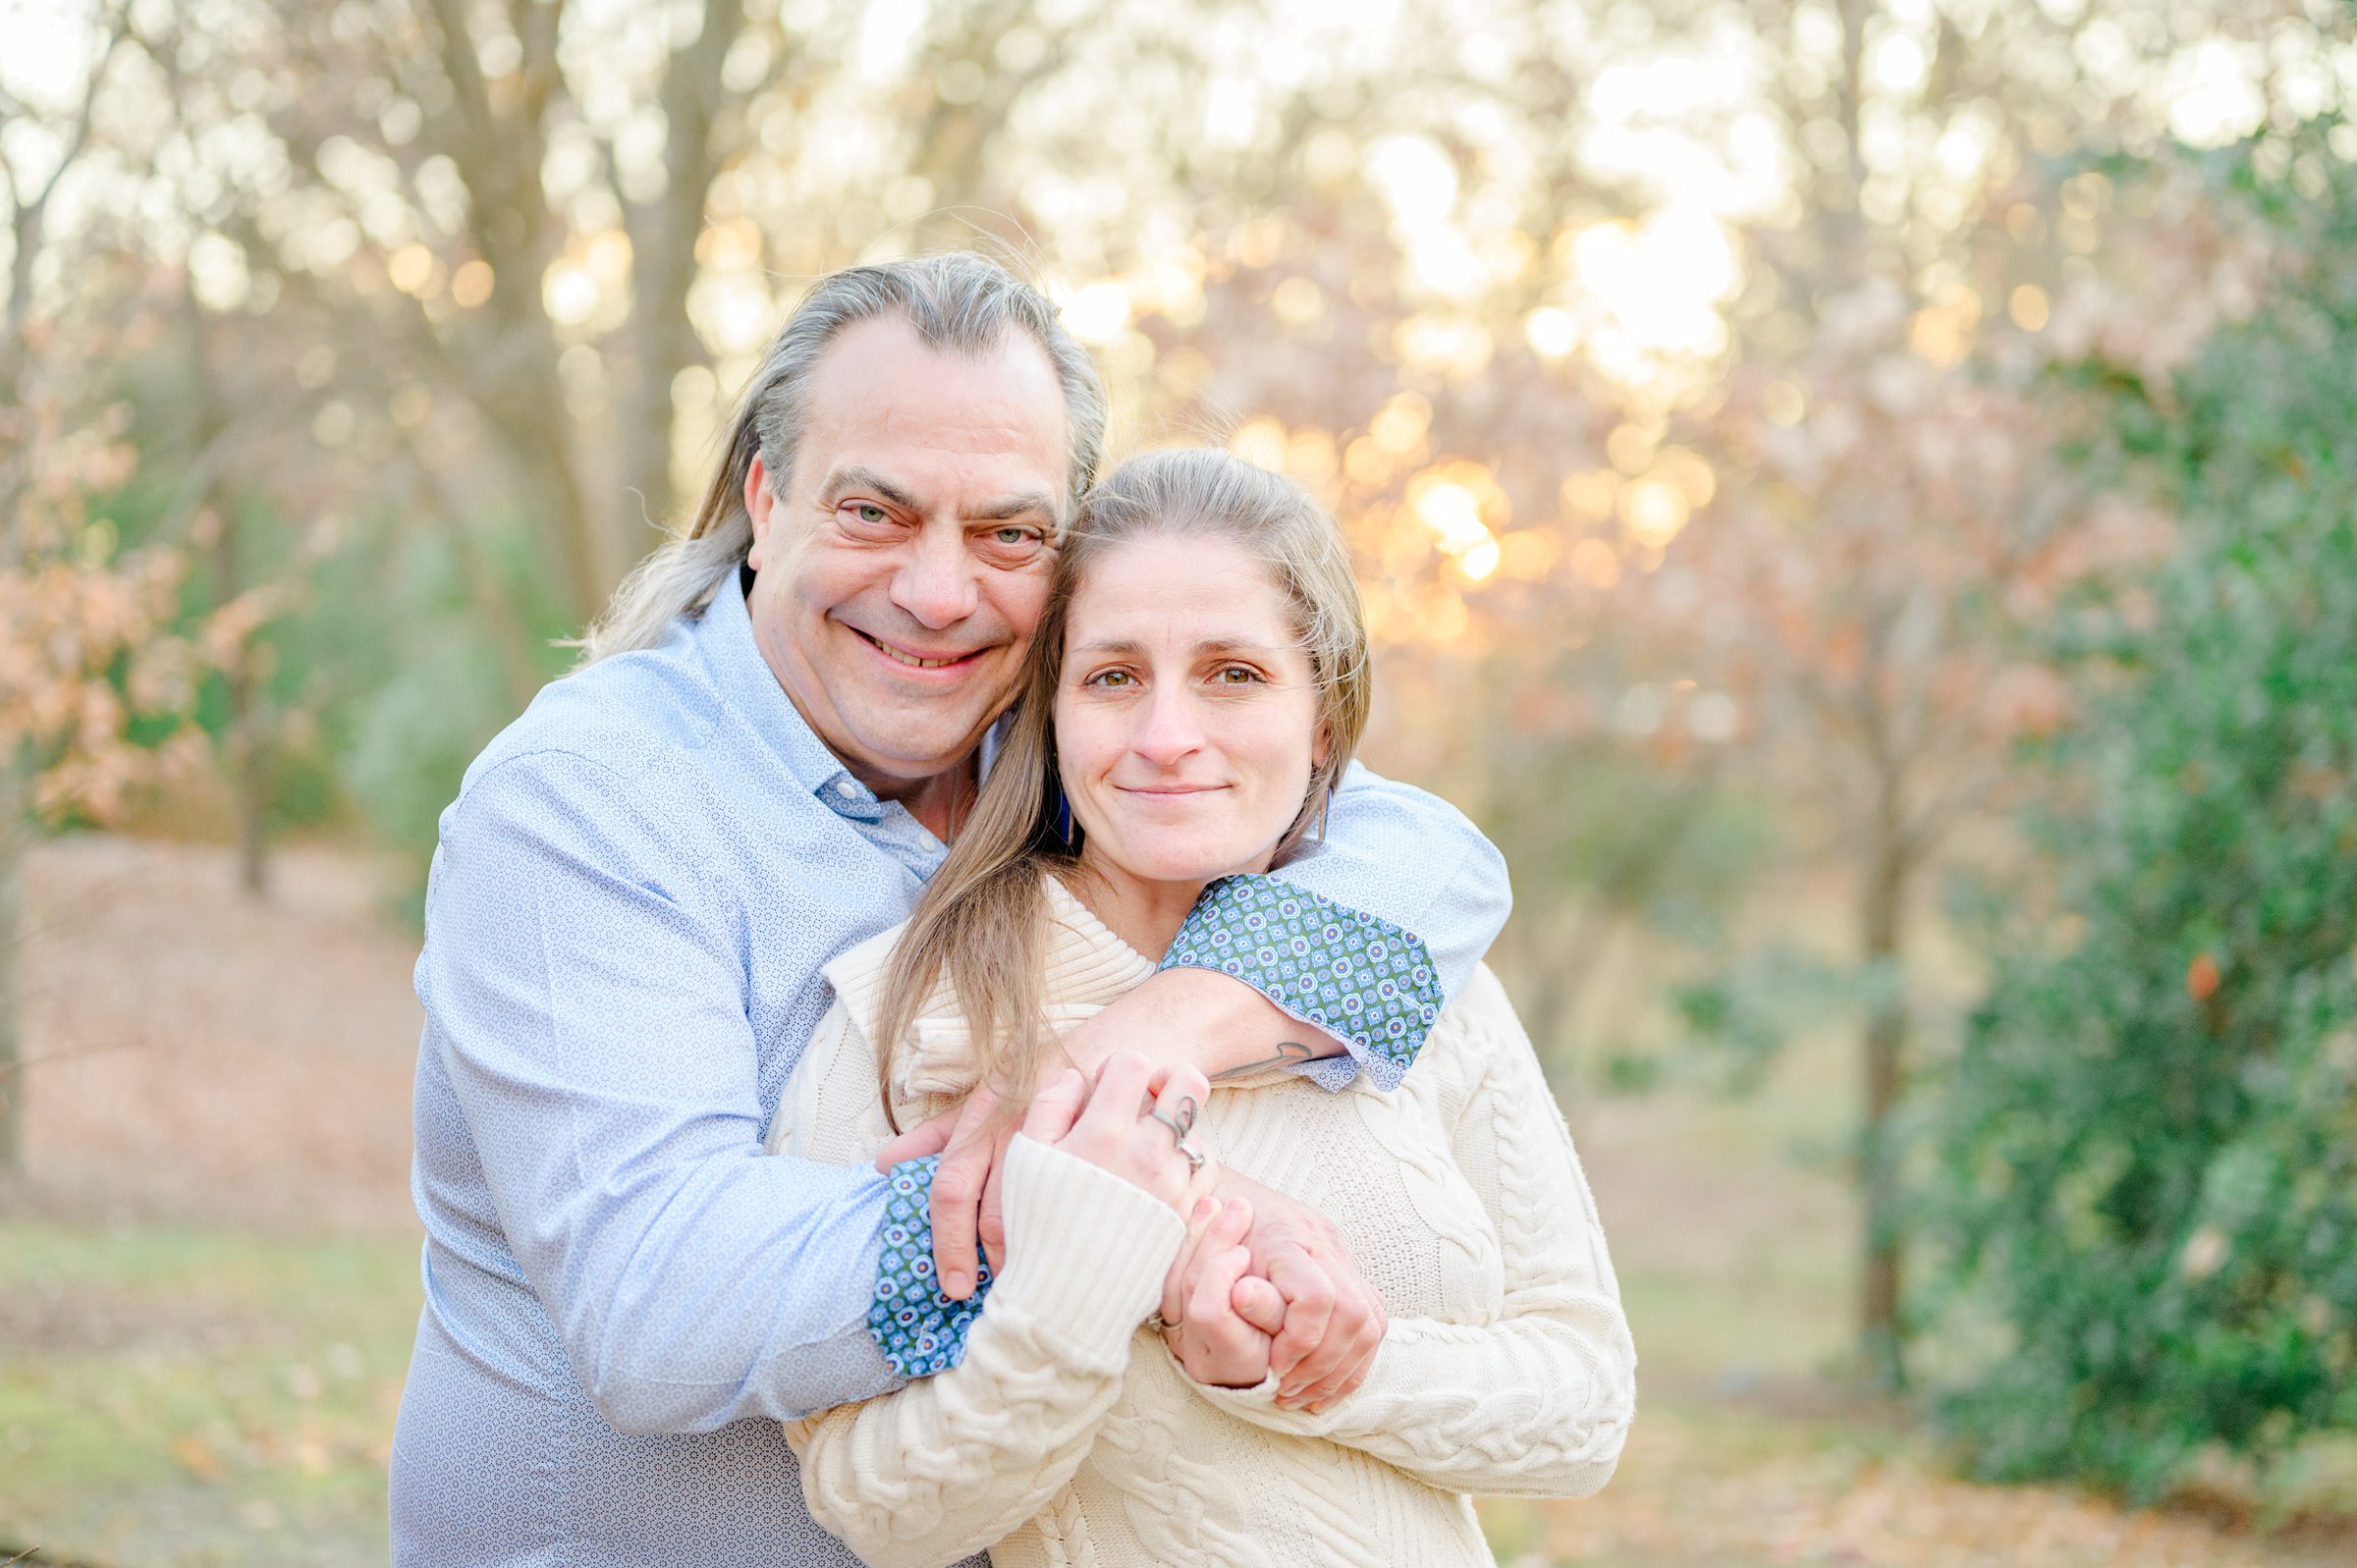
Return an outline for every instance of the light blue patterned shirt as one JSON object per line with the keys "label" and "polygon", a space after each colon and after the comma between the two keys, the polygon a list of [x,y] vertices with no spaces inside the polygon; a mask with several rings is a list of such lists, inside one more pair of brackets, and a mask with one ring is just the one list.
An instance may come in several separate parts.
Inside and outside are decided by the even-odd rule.
{"label": "light blue patterned shirt", "polygon": [[[394,1561],[421,1565],[851,1564],[850,1554],[809,1519],[779,1420],[886,1391],[899,1381],[870,1332],[891,1182],[876,1173],[761,1155],[767,1115],[829,1000],[820,966],[845,948],[904,918],[944,849],[911,816],[862,787],[799,718],[757,650],[741,596],[728,591],[655,649],[615,657],[554,683],[476,760],[442,822],[415,982],[426,1015],[416,1077],[414,1197],[424,1227],[424,1309],[395,1438],[391,1472]],[[1505,918],[1508,891],[1497,851],[1445,803],[1356,770],[1334,805],[1328,842],[1283,875],[1417,945],[1443,992],[1463,984]],[[1298,1015],[1322,1021],[1343,990],[1375,998],[1379,980],[1351,974],[1323,1001],[1309,979],[1267,985],[1246,963],[1242,975]],[[1374,1031],[1335,1028],[1381,1083],[1404,1060]],[[1237,925],[1278,882],[1247,877],[1226,897]]]}

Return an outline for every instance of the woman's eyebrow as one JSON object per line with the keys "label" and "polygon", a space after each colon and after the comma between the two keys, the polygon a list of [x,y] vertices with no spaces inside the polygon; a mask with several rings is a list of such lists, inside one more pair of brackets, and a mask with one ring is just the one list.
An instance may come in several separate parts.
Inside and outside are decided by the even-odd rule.
{"label": "woman's eyebrow", "polygon": [[[1283,645],[1265,643],[1245,638],[1214,637],[1200,640],[1193,644],[1190,653],[1196,658],[1235,655],[1248,655],[1265,658],[1282,651]],[[1093,639],[1073,645],[1070,651],[1076,655],[1138,657],[1148,652],[1144,644],[1132,638],[1106,637]]]}
{"label": "woman's eyebrow", "polygon": [[1145,652],[1143,644],[1133,639],[1122,638],[1099,638],[1073,645],[1070,653],[1097,656],[1134,657]]}

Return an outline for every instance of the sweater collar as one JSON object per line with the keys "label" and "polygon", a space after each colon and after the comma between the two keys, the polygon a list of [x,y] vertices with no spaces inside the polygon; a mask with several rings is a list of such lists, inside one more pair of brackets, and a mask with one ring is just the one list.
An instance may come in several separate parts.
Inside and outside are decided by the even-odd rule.
{"label": "sweater collar", "polygon": [[[1136,987],[1156,973],[1157,963],[1124,942],[1054,875],[1042,873],[1048,918],[1042,996],[1049,1026],[1060,1034]],[[970,1089],[977,1079],[971,1038],[947,979],[937,983],[918,1013],[913,1038],[895,1055],[894,1098],[911,1100],[930,1095],[959,1095]],[[852,947],[826,965],[823,972],[856,1026],[879,1049],[885,974],[893,948],[906,927],[904,922]]]}

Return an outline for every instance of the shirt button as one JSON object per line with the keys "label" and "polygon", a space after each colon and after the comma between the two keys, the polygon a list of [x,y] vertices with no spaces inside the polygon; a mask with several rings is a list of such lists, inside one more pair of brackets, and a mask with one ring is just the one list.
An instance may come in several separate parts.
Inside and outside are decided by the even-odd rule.
{"label": "shirt button", "polygon": [[836,787],[840,795],[848,799],[855,797],[859,791],[859,785],[851,779],[846,778],[839,781]]}

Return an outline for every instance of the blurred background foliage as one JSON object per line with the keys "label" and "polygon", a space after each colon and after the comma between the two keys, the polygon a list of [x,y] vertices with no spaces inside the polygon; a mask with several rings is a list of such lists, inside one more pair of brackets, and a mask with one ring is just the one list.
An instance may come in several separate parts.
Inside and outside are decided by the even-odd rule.
{"label": "blurred background foliage", "polygon": [[[859,259],[977,243],[1037,270],[1113,383],[1117,448],[1212,439],[1311,485],[1351,532],[1384,667],[1373,756],[1471,809],[1514,864],[1519,907],[1496,956],[1565,1092],[1756,1088],[1794,1037],[1848,1038],[1811,1092],[1855,1102],[1834,1162],[1855,1183],[1848,1375],[1913,1397],[1989,1476],[2076,1476],[2145,1496],[2357,1428],[2352,767],[2357,448],[2357,23],[2341,0],[1366,0],[1343,4],[953,0],[0,0],[0,920],[17,925],[26,853],[43,833],[95,824],[235,845],[242,885],[267,897],[279,845],[321,841],[393,850],[412,910],[436,820],[470,756],[571,659],[564,643],[694,495],[737,388],[809,276]],[[0,1163],[20,1161],[22,974],[0,942]]]}

